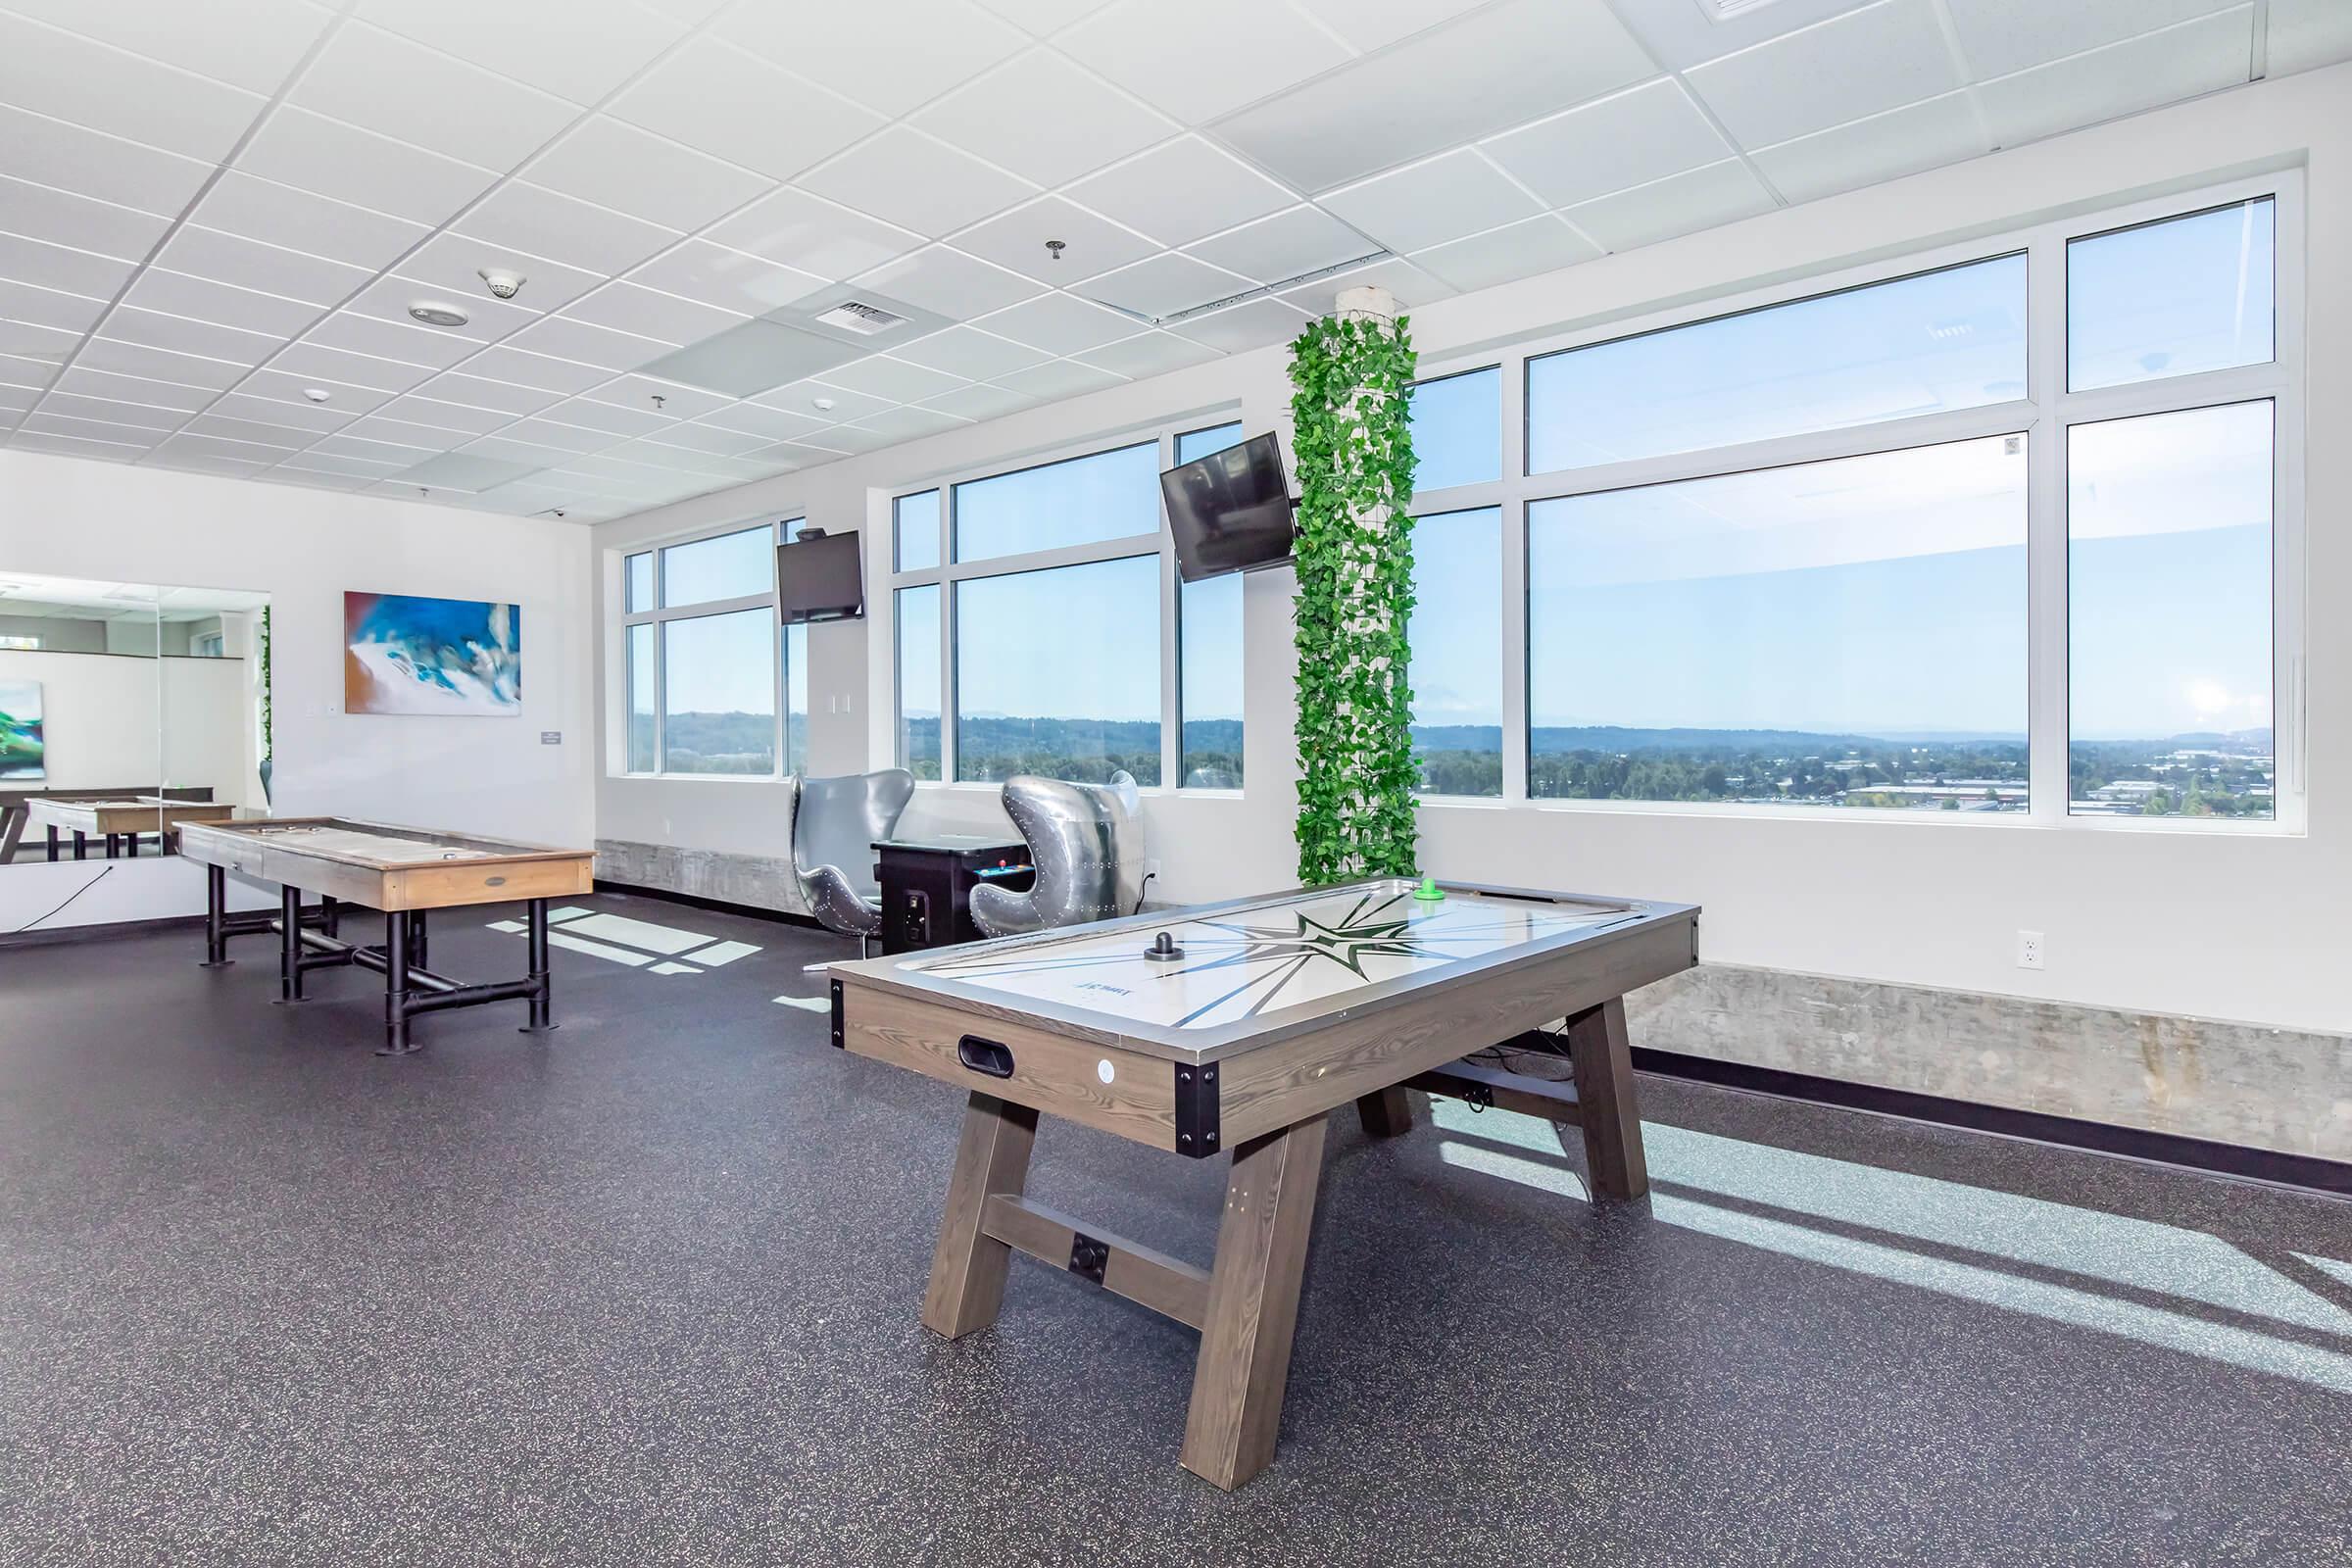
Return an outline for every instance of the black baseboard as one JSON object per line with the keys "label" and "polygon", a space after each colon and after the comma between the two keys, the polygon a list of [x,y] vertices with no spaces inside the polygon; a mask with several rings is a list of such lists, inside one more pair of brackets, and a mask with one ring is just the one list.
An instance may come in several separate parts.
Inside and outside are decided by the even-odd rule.
{"label": "black baseboard", "polygon": [[1633,1064],[1639,1071],[1755,1093],[1826,1104],[2337,1195],[2352,1196],[2352,1163],[2052,1114],[2024,1110],[1637,1046],[1632,1052]]}
{"label": "black baseboard", "polygon": [[825,929],[811,917],[775,909],[746,905],[664,889],[629,884],[600,877],[593,883],[597,892],[623,896],[648,898],[743,917],[787,924],[819,931]]}

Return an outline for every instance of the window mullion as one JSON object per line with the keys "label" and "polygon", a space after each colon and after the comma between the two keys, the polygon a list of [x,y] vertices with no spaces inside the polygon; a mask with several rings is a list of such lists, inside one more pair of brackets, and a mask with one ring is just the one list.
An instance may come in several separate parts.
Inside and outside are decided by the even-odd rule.
{"label": "window mullion", "polygon": [[2046,826],[2061,826],[2068,820],[2070,800],[2068,535],[2065,422],[2063,415],[2066,363],[2064,238],[2038,238],[2029,254],[2028,378],[2037,415],[2029,435],[2027,591],[2029,820]]}

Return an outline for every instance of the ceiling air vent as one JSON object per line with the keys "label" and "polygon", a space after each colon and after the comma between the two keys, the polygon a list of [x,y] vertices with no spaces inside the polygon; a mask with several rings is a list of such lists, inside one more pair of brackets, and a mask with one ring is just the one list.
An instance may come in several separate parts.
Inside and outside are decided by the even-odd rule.
{"label": "ceiling air vent", "polygon": [[812,318],[816,322],[865,336],[875,335],[907,323],[907,318],[881,308],[850,299],[833,307]]}

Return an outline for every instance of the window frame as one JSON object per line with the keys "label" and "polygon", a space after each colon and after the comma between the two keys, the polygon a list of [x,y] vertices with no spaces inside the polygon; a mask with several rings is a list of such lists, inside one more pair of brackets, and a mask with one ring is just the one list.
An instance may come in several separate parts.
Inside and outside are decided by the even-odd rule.
{"label": "window frame", "polygon": [[[1164,500],[1154,497],[1154,532],[973,560],[956,560],[954,547],[958,486],[1150,443],[1156,444],[1160,473],[1174,466],[1176,442],[1183,435],[1243,420],[1238,403],[1149,424],[1105,431],[1048,449],[912,479],[884,489],[882,513],[893,520],[889,603],[892,608],[892,765],[906,765],[895,753],[897,737],[905,731],[900,695],[906,682],[898,662],[897,593],[904,589],[940,585],[940,780],[922,780],[919,787],[998,792],[1002,783],[959,780],[956,739],[959,700],[956,681],[958,584],[967,581],[1151,555],[1158,557],[1160,783],[1144,787],[1145,793],[1240,796],[1243,792],[1182,786],[1181,595]],[[939,566],[897,570],[896,518],[900,500],[939,489]]]}
{"label": "window frame", "polygon": [[[789,771],[789,677],[785,662],[788,643],[780,620],[773,556],[776,546],[807,520],[803,512],[734,521],[682,534],[659,538],[616,549],[619,593],[617,705],[621,740],[615,776],[640,779],[661,778],[722,782],[775,782],[794,775]],[[773,693],[775,729],[772,767],[767,773],[706,773],[666,769],[666,624],[705,617],[763,609],[771,637],[769,664]],[[771,581],[767,591],[674,606],[665,605],[665,550],[763,529],[767,531]],[[654,702],[651,770],[629,768],[628,734],[633,715],[629,642],[632,628],[653,625],[651,680]],[[630,561],[641,554],[651,556],[651,609],[635,612],[627,611]]]}
{"label": "window frame", "polygon": [[[2307,825],[2304,454],[2306,276],[2303,256],[2305,194],[2302,171],[2291,169],[2105,207],[1653,311],[1636,311],[1509,346],[1425,360],[1415,379],[1429,382],[1499,364],[1503,445],[1502,479],[1415,493],[1413,516],[1494,506],[1502,508],[1502,619],[1496,649],[1503,670],[1503,795],[1496,797],[1421,795],[1431,806],[1876,822],[1987,830],[2015,826],[2072,831],[2303,834]],[[2027,700],[2030,801],[2026,813],[1908,812],[1761,804],[1562,800],[1530,797],[1530,562],[1527,509],[1532,502],[2011,434],[2028,438]],[[2272,598],[2274,814],[2270,819],[2078,816],[2069,812],[2067,431],[2075,424],[2262,399],[2274,401]],[[1979,407],[1544,473],[1528,472],[1530,363],[1545,356],[1852,290],[2016,253],[2027,257],[2025,395]],[[2274,356],[2270,362],[2077,391],[2067,386],[2067,242],[2267,197],[2274,198]]]}

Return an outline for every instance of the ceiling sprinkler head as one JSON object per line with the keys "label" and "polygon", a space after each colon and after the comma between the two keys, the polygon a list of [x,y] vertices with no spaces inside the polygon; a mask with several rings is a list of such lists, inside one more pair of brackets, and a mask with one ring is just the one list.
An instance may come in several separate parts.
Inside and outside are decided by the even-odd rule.
{"label": "ceiling sprinkler head", "polygon": [[323,403],[329,400],[332,394],[328,389],[319,387],[310,387],[305,389],[303,396],[308,400],[315,403]]}
{"label": "ceiling sprinkler head", "polygon": [[432,326],[448,328],[461,327],[468,323],[469,315],[463,307],[442,301],[420,300],[408,306],[408,314],[418,322]]}
{"label": "ceiling sprinkler head", "polygon": [[482,269],[477,272],[494,298],[504,301],[513,299],[528,279],[523,275],[502,270]]}
{"label": "ceiling sprinkler head", "polygon": [[665,395],[658,394],[652,394],[651,399],[653,406],[657,412],[662,411],[666,401]]}
{"label": "ceiling sprinkler head", "polygon": [[1061,259],[1062,253],[1066,248],[1066,243],[1058,239],[1050,239],[1044,243],[1052,261],[1057,262]]}

